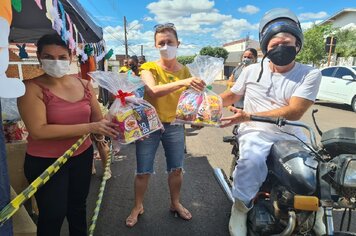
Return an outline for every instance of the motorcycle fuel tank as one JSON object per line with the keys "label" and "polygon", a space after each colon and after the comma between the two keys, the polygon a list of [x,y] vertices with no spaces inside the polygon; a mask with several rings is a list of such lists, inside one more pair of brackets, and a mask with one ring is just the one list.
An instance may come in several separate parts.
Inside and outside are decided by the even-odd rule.
{"label": "motorcycle fuel tank", "polygon": [[290,141],[284,140],[277,142],[272,146],[270,154],[267,161],[268,169],[280,182],[283,185],[296,194],[305,195],[311,195],[316,192],[317,184],[317,171],[318,161],[314,159],[314,154],[303,144],[299,141]]}

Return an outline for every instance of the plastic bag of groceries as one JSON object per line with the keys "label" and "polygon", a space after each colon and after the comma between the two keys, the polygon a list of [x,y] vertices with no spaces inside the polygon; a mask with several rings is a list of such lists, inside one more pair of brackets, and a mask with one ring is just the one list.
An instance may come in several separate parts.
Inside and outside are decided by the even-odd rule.
{"label": "plastic bag of groceries", "polygon": [[211,85],[215,79],[222,71],[224,62],[223,58],[214,58],[216,57],[197,55],[192,63],[187,65],[192,76],[198,77],[205,81],[207,86],[201,93],[193,89],[186,89],[181,95],[179,99],[176,111],[176,118],[173,123],[193,124],[199,126],[219,126],[221,122],[220,120],[222,116],[222,98],[211,90]]}
{"label": "plastic bag of groceries", "polygon": [[96,71],[89,74],[99,85],[115,95],[115,99],[109,110],[109,119],[113,122],[119,124],[119,135],[118,142],[122,144],[128,144],[137,140],[155,131],[164,128],[158,117],[156,110],[151,104],[141,98],[136,98],[133,92],[145,85],[142,81],[133,83],[129,81],[126,74],[113,72]]}

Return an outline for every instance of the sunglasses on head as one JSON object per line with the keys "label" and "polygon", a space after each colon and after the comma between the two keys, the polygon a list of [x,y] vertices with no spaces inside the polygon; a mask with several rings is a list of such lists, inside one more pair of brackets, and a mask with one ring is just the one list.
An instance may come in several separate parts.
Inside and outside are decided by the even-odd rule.
{"label": "sunglasses on head", "polygon": [[176,30],[176,29],[173,23],[166,23],[164,24],[158,24],[154,26],[154,28],[156,31],[163,28],[171,28],[175,30]]}

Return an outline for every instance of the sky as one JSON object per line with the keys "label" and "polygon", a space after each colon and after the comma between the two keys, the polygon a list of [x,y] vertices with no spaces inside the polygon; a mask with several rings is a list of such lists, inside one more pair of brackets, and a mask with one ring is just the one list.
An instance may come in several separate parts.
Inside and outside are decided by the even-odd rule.
{"label": "sky", "polygon": [[178,56],[189,55],[194,55],[199,52],[202,47],[206,46],[221,47],[223,44],[248,37],[258,41],[258,24],[264,13],[272,8],[281,7],[290,8],[298,17],[304,30],[316,23],[321,22],[345,8],[355,7],[355,0],[257,0],[253,1],[241,0],[158,0],[154,1],[140,0],[78,0],[96,23],[103,28],[104,38],[108,49],[113,48],[115,54],[125,54],[124,37],[124,16],[126,17],[127,23],[128,55],[141,55],[141,49],[148,60],[158,60],[159,53],[154,46],[154,28],[155,24],[174,23],[177,30],[180,44],[177,52]]}

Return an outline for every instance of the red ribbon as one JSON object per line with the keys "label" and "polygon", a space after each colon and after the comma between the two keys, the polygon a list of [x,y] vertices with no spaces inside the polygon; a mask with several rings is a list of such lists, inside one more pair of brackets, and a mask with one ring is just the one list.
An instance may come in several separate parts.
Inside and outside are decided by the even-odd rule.
{"label": "red ribbon", "polygon": [[120,99],[122,105],[124,106],[126,105],[126,101],[125,98],[130,96],[134,95],[133,93],[123,92],[122,90],[118,90],[118,92],[116,96],[115,94],[115,98]]}

